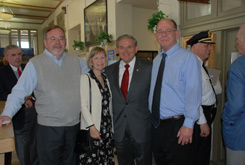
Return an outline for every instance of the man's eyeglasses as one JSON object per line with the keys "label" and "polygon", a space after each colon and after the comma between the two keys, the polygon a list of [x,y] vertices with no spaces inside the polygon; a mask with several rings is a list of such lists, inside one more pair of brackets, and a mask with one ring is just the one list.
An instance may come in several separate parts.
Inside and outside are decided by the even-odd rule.
{"label": "man's eyeglasses", "polygon": [[61,36],[57,38],[55,37],[53,37],[47,38],[52,41],[58,41],[56,40],[63,41],[65,40],[65,37],[63,36]]}
{"label": "man's eyeglasses", "polygon": [[169,29],[167,30],[159,30],[155,32],[158,34],[164,34],[168,35],[177,30]]}

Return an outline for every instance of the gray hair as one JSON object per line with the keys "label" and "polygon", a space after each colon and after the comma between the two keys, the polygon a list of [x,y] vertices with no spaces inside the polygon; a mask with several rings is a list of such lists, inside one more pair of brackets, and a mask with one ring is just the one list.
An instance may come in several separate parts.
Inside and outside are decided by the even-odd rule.
{"label": "gray hair", "polygon": [[132,39],[135,47],[137,47],[137,41],[133,36],[126,34],[119,36],[116,41],[116,45],[117,49],[119,46],[119,42],[123,39]]}
{"label": "gray hair", "polygon": [[4,48],[4,56],[7,56],[8,55],[8,51],[14,49],[18,49],[23,53],[21,49],[22,48],[20,48],[16,45],[8,45],[8,46]]}
{"label": "gray hair", "polygon": [[63,33],[65,38],[65,32],[63,28],[57,25],[53,25],[51,26],[50,26],[45,30],[44,35],[45,36],[43,36],[46,41],[47,39],[47,33],[51,31],[51,30],[58,29],[60,29]]}

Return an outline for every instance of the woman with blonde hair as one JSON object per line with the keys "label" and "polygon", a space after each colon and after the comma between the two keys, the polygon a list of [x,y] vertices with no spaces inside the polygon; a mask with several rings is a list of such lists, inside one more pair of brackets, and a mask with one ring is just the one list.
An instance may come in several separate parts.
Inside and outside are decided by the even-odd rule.
{"label": "woman with blonde hair", "polygon": [[[81,75],[80,83],[81,103],[81,129],[89,129],[92,142],[92,154],[81,154],[79,157],[80,163],[81,165],[88,164],[104,165],[105,164],[110,165],[114,165],[114,160],[112,140],[113,129],[112,114],[112,100],[111,102],[112,96],[108,79],[106,75],[102,73],[103,69],[107,66],[107,60],[106,53],[104,49],[100,47],[94,47],[90,52],[88,59],[88,67],[92,70],[87,74]],[[91,83],[91,87],[89,85],[89,78]],[[90,101],[91,103],[91,111],[90,108]],[[91,94],[91,100],[89,99]],[[91,92],[89,92],[91,88]]]}

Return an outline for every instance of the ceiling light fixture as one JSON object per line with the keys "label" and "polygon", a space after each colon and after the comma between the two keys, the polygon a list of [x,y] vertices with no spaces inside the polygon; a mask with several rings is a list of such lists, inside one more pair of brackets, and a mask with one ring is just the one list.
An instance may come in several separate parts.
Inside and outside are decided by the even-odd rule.
{"label": "ceiling light fixture", "polygon": [[6,11],[5,6],[3,6],[2,9],[2,11],[0,11],[0,19],[4,20],[8,20],[13,18],[14,16],[14,15],[11,9],[9,8],[8,7],[9,12]]}

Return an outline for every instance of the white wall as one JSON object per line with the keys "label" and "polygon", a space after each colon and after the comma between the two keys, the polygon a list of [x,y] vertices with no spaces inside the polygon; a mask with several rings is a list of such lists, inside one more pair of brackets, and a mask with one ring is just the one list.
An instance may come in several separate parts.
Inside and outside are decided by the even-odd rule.
{"label": "white wall", "polygon": [[116,4],[116,37],[120,36],[124,34],[128,34],[133,35],[133,25],[132,27],[133,18],[132,9],[133,11],[132,5],[124,4]]}
{"label": "white wall", "polygon": [[139,8],[133,8],[133,21],[132,25],[133,29],[133,35],[137,40],[138,42],[138,46],[139,50],[158,50],[158,44],[153,33],[147,29],[148,21],[149,18],[151,18],[152,14],[157,12],[156,10],[152,10]]}

